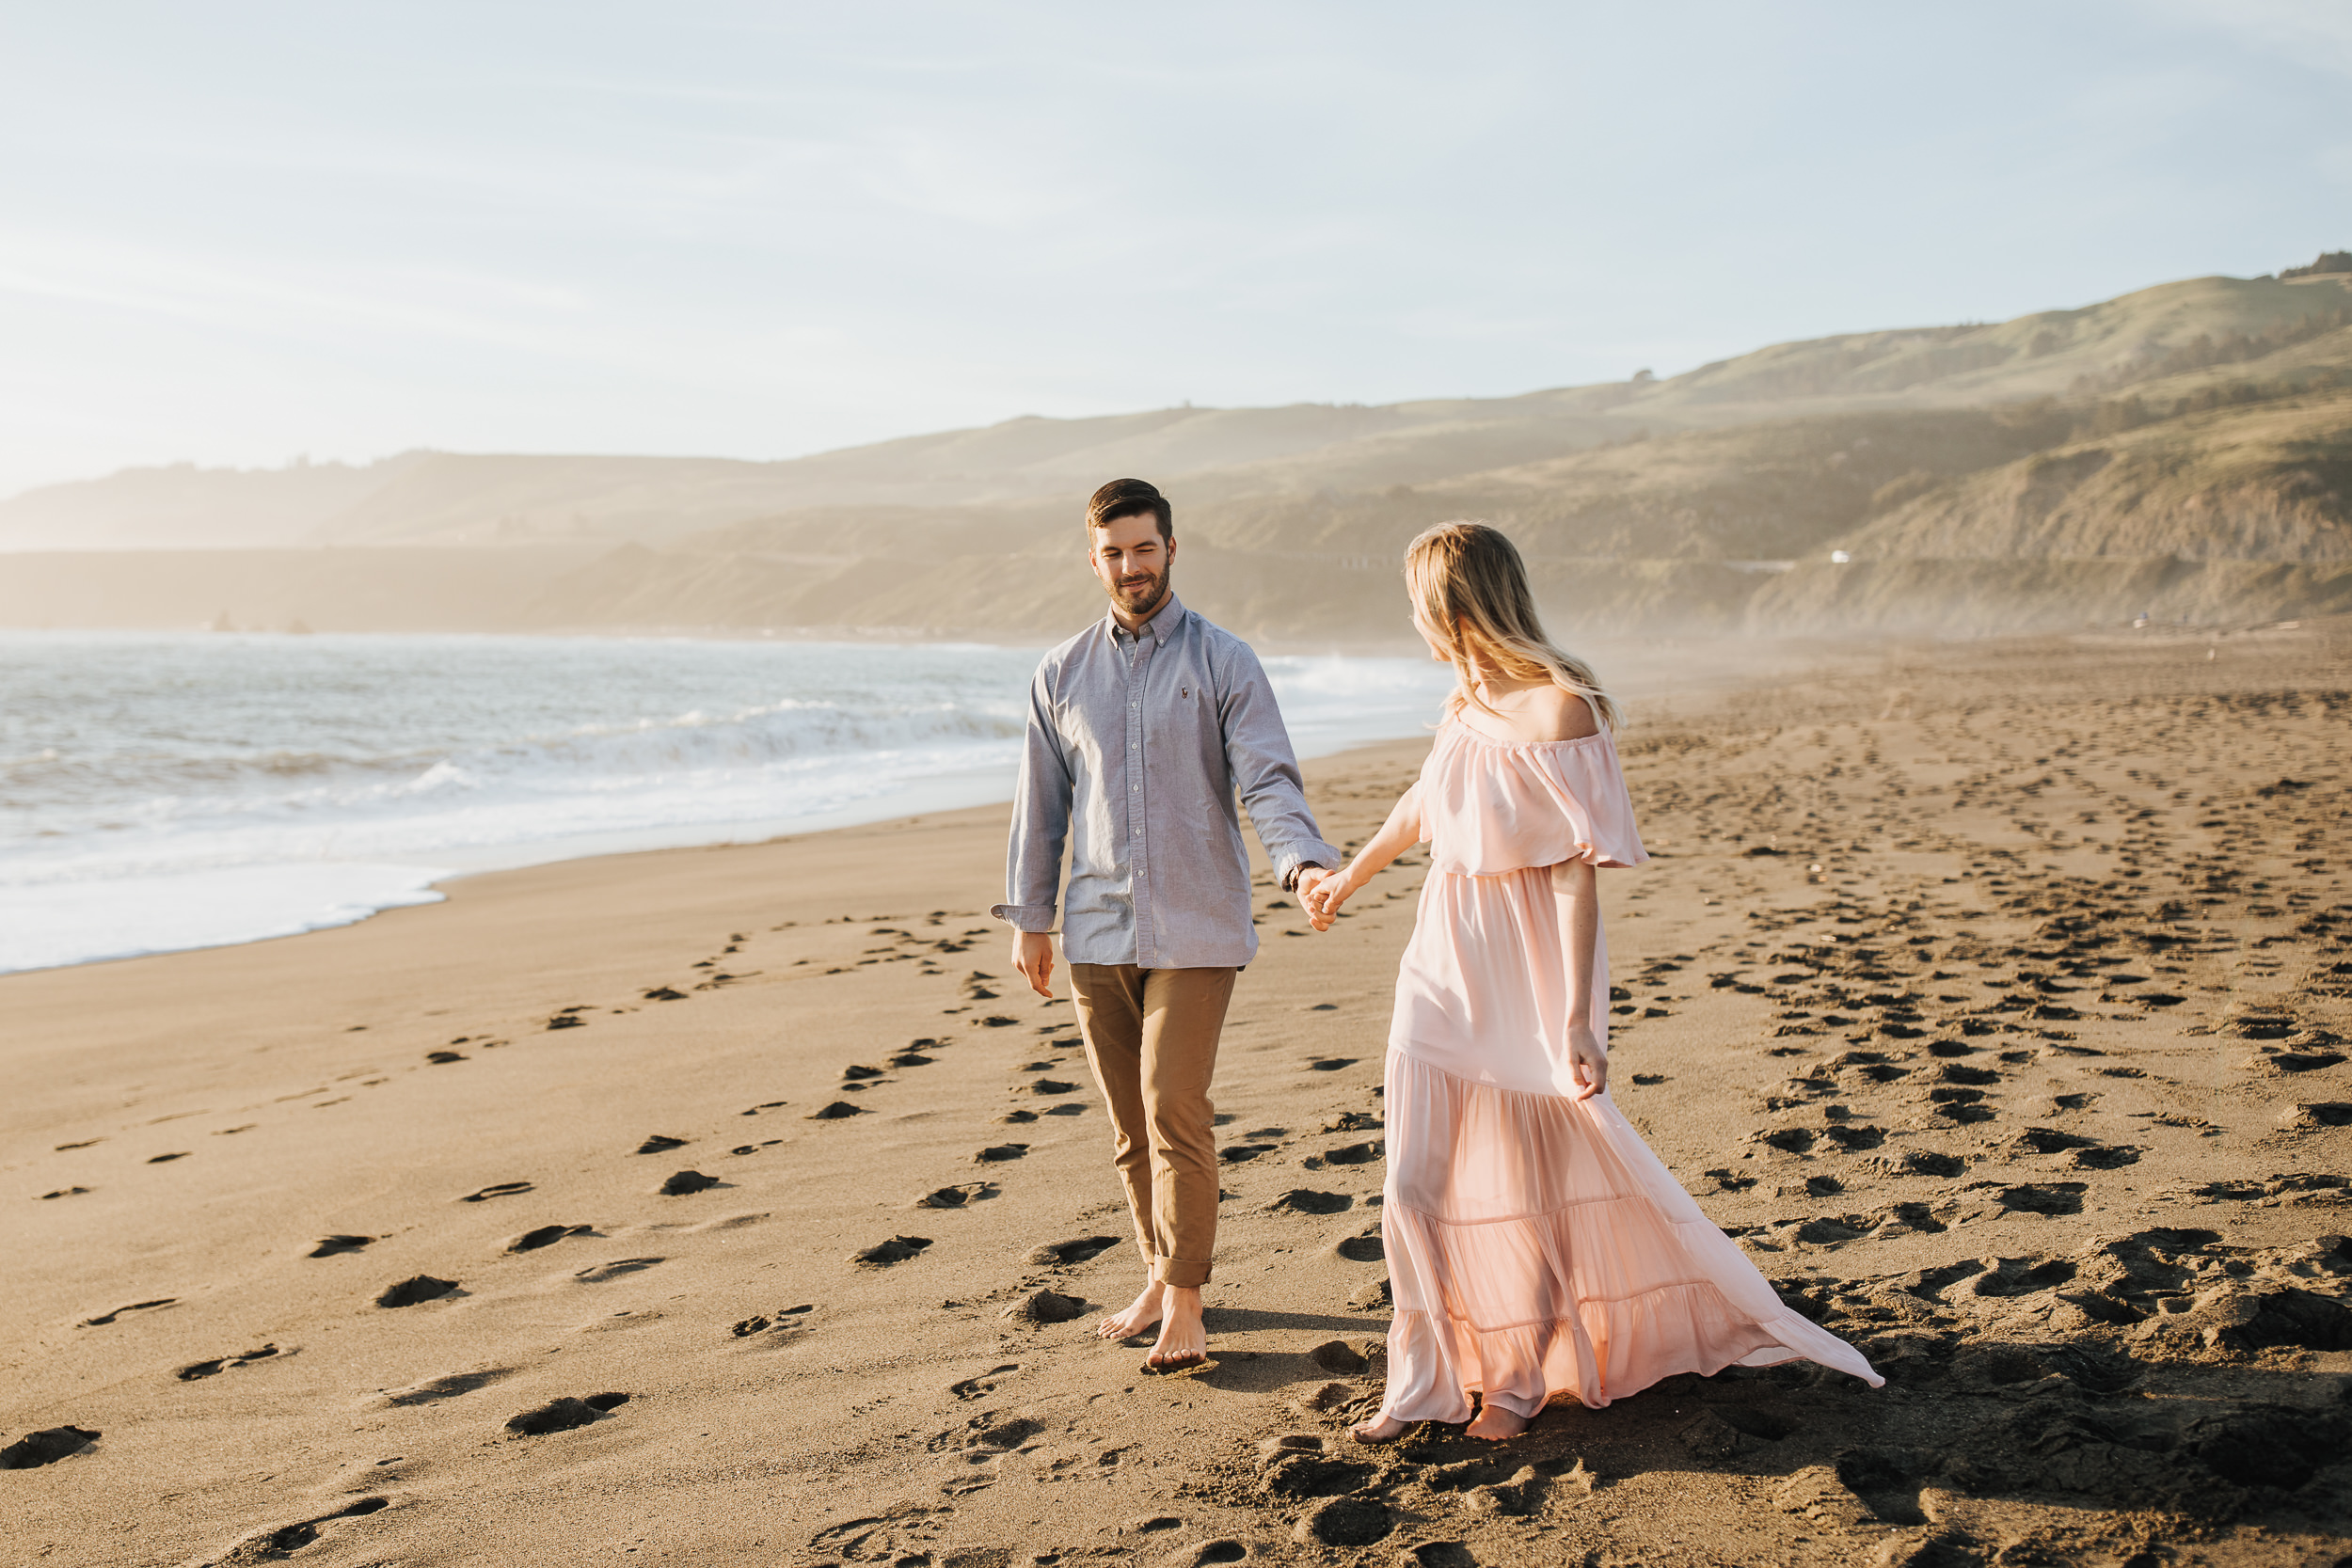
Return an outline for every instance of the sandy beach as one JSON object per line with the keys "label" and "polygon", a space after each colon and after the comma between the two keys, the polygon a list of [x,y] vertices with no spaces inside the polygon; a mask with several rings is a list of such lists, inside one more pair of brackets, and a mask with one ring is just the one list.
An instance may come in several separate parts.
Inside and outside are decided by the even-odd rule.
{"label": "sandy beach", "polygon": [[[1163,1379],[1089,1329],[1140,1275],[1070,1007],[1019,988],[986,907],[999,895],[1006,812],[996,806],[748,846],[588,860],[452,882],[447,901],[294,939],[0,978],[0,1212],[11,1282],[0,1341],[0,1441],[17,1442],[0,1483],[0,1556],[37,1564],[863,1563],[976,1568],[1041,1562],[2317,1564],[2352,1548],[2352,1100],[2346,626],[2313,623],[2237,636],[1892,644],[1748,688],[1640,696],[1622,747],[1653,864],[1604,877],[1617,997],[1612,1090],[1676,1173],[1804,1313],[1862,1345],[1889,1381],[1882,1391],[1806,1365],[1672,1381],[1598,1410],[1557,1405],[1500,1449],[1432,1427],[1378,1451],[1344,1441],[1378,1393],[1387,1315],[1379,1238],[1381,1053],[1421,866],[1400,863],[1322,937],[1270,885],[1225,1040],[1216,1095],[1228,1161],[1208,1370]],[[1364,838],[1419,765],[1415,741],[1311,763],[1311,797],[1335,842]]]}

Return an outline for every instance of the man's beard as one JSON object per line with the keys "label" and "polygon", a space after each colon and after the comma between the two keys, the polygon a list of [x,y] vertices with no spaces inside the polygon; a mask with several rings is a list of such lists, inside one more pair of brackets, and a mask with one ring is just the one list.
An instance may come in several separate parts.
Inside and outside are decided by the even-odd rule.
{"label": "man's beard", "polygon": [[1168,593],[1169,571],[1165,569],[1159,573],[1151,576],[1148,581],[1130,586],[1123,582],[1113,585],[1110,590],[1111,595],[1120,608],[1131,615],[1142,615],[1159,608]]}

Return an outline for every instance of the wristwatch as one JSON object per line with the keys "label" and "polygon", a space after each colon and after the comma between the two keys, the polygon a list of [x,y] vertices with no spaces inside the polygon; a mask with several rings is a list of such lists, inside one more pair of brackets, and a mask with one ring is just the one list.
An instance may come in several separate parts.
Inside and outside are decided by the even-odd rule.
{"label": "wristwatch", "polygon": [[1318,862],[1302,862],[1286,872],[1280,886],[1282,891],[1289,893],[1296,891],[1297,884],[1303,872],[1310,868],[1328,871],[1330,868]]}

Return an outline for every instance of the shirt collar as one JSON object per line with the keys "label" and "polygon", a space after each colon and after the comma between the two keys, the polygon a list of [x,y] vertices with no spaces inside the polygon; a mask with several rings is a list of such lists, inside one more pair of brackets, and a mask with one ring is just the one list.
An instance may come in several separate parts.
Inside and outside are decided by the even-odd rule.
{"label": "shirt collar", "polygon": [[[1144,637],[1150,637],[1156,646],[1163,645],[1172,637],[1184,619],[1186,612],[1179,598],[1171,592],[1160,608],[1136,634],[1139,641]],[[1106,612],[1104,625],[1115,644],[1124,629],[1114,613]]]}

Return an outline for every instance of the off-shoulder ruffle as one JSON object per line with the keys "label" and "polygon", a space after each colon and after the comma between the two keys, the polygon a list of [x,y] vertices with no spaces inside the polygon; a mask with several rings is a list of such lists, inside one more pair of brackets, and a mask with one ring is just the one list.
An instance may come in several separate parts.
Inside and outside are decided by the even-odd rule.
{"label": "off-shoulder ruffle", "polygon": [[1549,742],[1506,742],[1484,736],[1455,720],[1441,728],[1417,784],[1423,831],[1430,833],[1434,870],[1476,877],[1582,861],[1600,867],[1630,867],[1646,862],[1613,741],[1606,730],[1577,739]]}

